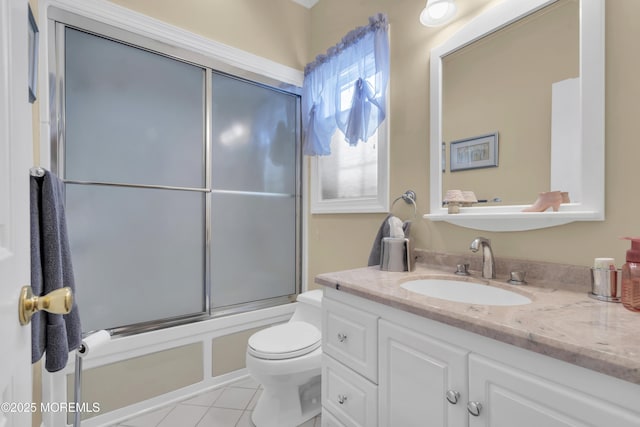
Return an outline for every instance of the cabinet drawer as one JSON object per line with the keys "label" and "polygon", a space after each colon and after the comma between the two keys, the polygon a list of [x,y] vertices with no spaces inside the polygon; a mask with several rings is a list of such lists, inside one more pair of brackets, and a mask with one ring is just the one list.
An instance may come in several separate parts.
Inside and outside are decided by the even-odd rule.
{"label": "cabinet drawer", "polygon": [[333,300],[327,298],[323,299],[323,332],[322,336],[324,352],[376,383],[378,374],[377,337],[378,330],[377,326],[378,316],[372,314]]}
{"label": "cabinet drawer", "polygon": [[347,368],[327,355],[323,355],[322,380],[322,399],[323,407],[330,412],[346,427],[377,427],[377,386],[363,377]]}

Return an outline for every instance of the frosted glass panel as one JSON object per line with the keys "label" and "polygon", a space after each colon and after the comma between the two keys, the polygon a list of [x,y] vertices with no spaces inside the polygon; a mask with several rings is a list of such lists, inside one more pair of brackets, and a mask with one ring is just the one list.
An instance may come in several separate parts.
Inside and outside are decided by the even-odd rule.
{"label": "frosted glass panel", "polygon": [[67,28],[65,34],[66,39],[65,80],[66,135],[65,150],[65,178],[72,180],[196,187],[204,187],[204,163],[202,159],[204,148],[204,69],[143,50],[82,32]]}
{"label": "frosted glass panel", "polygon": [[205,241],[204,194],[198,192],[77,185],[66,184],[66,208],[70,242],[73,256],[78,305],[85,331],[126,325],[176,316],[204,312],[204,249]]}
{"label": "frosted glass panel", "polygon": [[318,156],[320,176],[321,200],[359,198],[376,198],[378,194],[378,130],[365,142],[351,147],[344,139],[344,134],[338,130],[333,136],[331,146],[332,153],[328,156]]}
{"label": "frosted glass panel", "polygon": [[212,216],[212,304],[214,308],[296,293],[296,205],[294,197],[214,193],[211,200],[215,210]]}
{"label": "frosted glass panel", "polygon": [[229,190],[294,194],[296,182],[296,134],[298,117],[296,113],[297,100],[295,96],[286,94],[251,83],[222,75],[214,74],[213,81],[212,184],[213,188]]}

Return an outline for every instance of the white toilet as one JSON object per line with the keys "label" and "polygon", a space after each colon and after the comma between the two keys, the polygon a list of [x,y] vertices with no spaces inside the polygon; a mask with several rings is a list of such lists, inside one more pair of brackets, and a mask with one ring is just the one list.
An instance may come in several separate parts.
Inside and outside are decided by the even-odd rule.
{"label": "white toilet", "polygon": [[320,413],[321,407],[320,379],[321,369],[321,312],[322,290],[314,290],[300,294],[297,298],[297,307],[289,322],[264,329],[252,335],[247,342],[246,366],[249,373],[264,388],[253,413],[252,420],[257,427],[296,427]]}

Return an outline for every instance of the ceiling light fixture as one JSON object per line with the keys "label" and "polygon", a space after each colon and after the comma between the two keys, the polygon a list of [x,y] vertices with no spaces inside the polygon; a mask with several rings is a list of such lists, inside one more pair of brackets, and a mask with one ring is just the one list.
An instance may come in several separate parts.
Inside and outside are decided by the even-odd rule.
{"label": "ceiling light fixture", "polygon": [[433,27],[445,24],[453,18],[457,10],[455,0],[428,0],[425,7],[420,15],[420,21],[424,26]]}

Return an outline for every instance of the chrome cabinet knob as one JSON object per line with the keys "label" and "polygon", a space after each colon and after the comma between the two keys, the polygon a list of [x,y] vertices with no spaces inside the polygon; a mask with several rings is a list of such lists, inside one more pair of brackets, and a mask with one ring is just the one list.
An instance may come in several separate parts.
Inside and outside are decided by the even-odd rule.
{"label": "chrome cabinet knob", "polygon": [[469,413],[473,416],[479,416],[482,408],[482,404],[479,402],[472,401],[467,403],[467,409]]}
{"label": "chrome cabinet knob", "polygon": [[453,404],[457,404],[460,397],[460,393],[456,391],[452,390],[448,390],[446,393],[446,398],[449,403]]}
{"label": "chrome cabinet knob", "polygon": [[347,339],[347,335],[342,333],[338,333],[337,336],[339,342],[345,342]]}
{"label": "chrome cabinet knob", "polygon": [[338,396],[338,403],[342,405],[347,401],[347,396],[341,394],[339,395]]}

